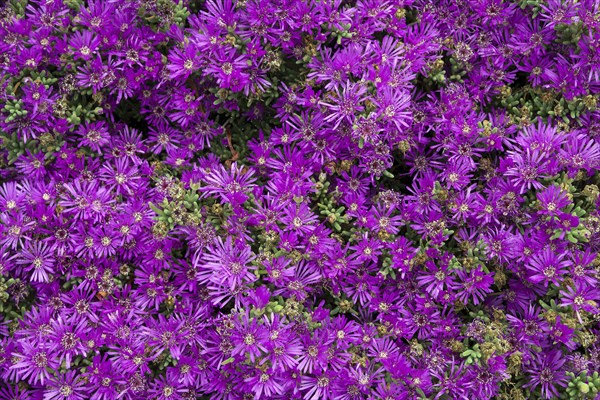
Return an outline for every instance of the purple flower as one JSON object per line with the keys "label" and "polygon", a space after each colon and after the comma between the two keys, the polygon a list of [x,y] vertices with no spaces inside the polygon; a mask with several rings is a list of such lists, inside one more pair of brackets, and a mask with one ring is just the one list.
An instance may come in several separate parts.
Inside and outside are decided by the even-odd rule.
{"label": "purple flower", "polygon": [[239,242],[233,242],[230,236],[224,242],[219,236],[216,241],[207,250],[202,256],[195,259],[195,265],[201,268],[198,278],[200,282],[211,282],[220,286],[224,286],[234,289],[245,283],[252,282],[257,279],[252,271],[256,268],[251,264],[255,257],[250,247]]}
{"label": "purple flower", "polygon": [[455,288],[455,281],[451,271],[448,270],[448,264],[436,265],[431,261],[426,262],[427,272],[417,278],[420,286],[425,286],[425,291],[435,298],[442,292],[444,288]]}
{"label": "purple flower", "polygon": [[44,398],[54,400],[54,399],[69,400],[80,400],[89,398],[89,389],[86,385],[85,379],[81,376],[77,375],[76,371],[67,371],[69,372],[51,378],[44,393]]}
{"label": "purple flower", "polygon": [[85,346],[84,342],[86,335],[90,332],[85,319],[76,315],[68,319],[63,319],[60,315],[53,323],[51,338],[57,344],[56,348],[60,364],[65,360],[66,368],[70,368],[71,362],[77,355],[85,356],[89,349]]}
{"label": "purple flower", "polygon": [[384,123],[389,126],[394,126],[398,131],[402,131],[408,127],[411,120],[411,114],[408,108],[410,98],[407,93],[392,87],[384,87],[381,90],[377,98],[375,98],[374,103],[378,108],[377,117]]}
{"label": "purple flower", "polygon": [[236,51],[219,51],[216,55],[214,62],[213,62],[203,71],[207,75],[211,74],[216,80],[220,87],[230,89],[235,92],[240,91],[249,83],[249,74],[244,70],[248,67],[246,55],[239,55],[234,52]]}
{"label": "purple flower", "polygon": [[581,310],[595,315],[600,313],[600,308],[599,304],[600,298],[600,291],[592,286],[588,286],[583,283],[576,283],[574,287],[572,286],[561,292],[562,298],[560,305],[566,307],[571,306],[573,310],[576,314],[581,324]]}
{"label": "purple flower", "polygon": [[23,265],[24,271],[31,273],[30,280],[36,282],[50,282],[50,275],[55,272],[54,268],[55,259],[52,250],[46,243],[38,242],[30,242],[26,249],[22,249],[21,256],[15,263]]}
{"label": "purple flower", "polygon": [[56,370],[59,366],[58,360],[55,356],[52,346],[45,342],[34,342],[27,340],[21,342],[19,347],[13,354],[15,361],[10,369],[15,371],[17,378],[21,381],[25,381],[32,385],[41,384],[45,384],[52,375],[49,371]]}
{"label": "purple flower", "polygon": [[335,400],[443,398],[490,399],[515,386],[527,397],[568,398],[567,372],[594,371],[600,364],[594,322],[600,312],[597,267],[600,247],[597,176],[600,166],[600,112],[596,110],[600,86],[598,2],[551,0],[523,8],[501,0],[396,3],[379,0],[309,2],[252,0],[79,2],[37,1],[8,3],[0,9],[0,310],[0,399],[244,399]]}
{"label": "purple flower", "polygon": [[492,292],[491,286],[494,282],[493,277],[494,273],[485,273],[482,269],[481,264],[476,268],[471,270],[468,274],[463,270],[459,270],[457,273],[458,277],[462,283],[457,295],[458,299],[465,304],[469,303],[469,300],[472,299],[472,303],[476,305],[483,301],[488,293]]}
{"label": "purple flower", "polygon": [[267,335],[267,330],[254,319],[250,320],[249,316],[247,313],[242,316],[241,320],[234,328],[231,336],[233,345],[232,356],[240,355],[244,357],[248,356],[251,362],[254,362],[262,352],[266,352],[265,343]]}
{"label": "purple flower", "polygon": [[527,268],[529,271],[528,280],[535,284],[543,283],[543,287],[547,287],[550,282],[559,287],[566,272],[566,268],[570,265],[569,261],[564,259],[564,255],[557,254],[553,251],[549,249],[544,249],[533,256],[528,263]]}
{"label": "purple flower", "polygon": [[101,43],[100,39],[93,34],[92,32],[88,31],[82,31],[78,32],[75,32],[70,42],[70,46],[74,49],[74,59],[77,60],[78,59],[89,60],[93,57]]}
{"label": "purple flower", "polygon": [[184,396],[187,391],[185,387],[177,380],[175,376],[167,374],[166,376],[162,376],[155,380],[150,388],[149,393],[153,399],[160,400],[182,400],[186,398]]}
{"label": "purple flower", "polygon": [[263,394],[266,396],[272,396],[284,393],[284,383],[280,377],[275,374],[274,375],[272,370],[268,370],[264,371],[259,368],[255,369],[255,374],[245,380],[251,387],[256,399],[259,400]]}
{"label": "purple flower", "polygon": [[506,162],[507,166],[505,174],[511,181],[515,185],[519,188],[521,195],[531,188],[539,190],[544,186],[537,180],[544,177],[549,169],[550,163],[544,153],[537,151],[530,151],[528,148],[525,153],[517,153],[508,158]]}
{"label": "purple flower", "polygon": [[544,215],[554,216],[559,214],[561,208],[565,207],[572,202],[568,198],[566,193],[556,186],[550,186],[537,194],[537,198],[540,202],[540,212]]}
{"label": "purple flower", "polygon": [[315,332],[313,338],[309,335],[305,335],[301,338],[304,351],[298,358],[299,363],[298,368],[301,372],[311,374],[315,371],[322,371],[327,366],[329,350],[333,340],[326,332],[320,331]]}
{"label": "purple flower", "polygon": [[194,71],[198,70],[199,65],[199,61],[196,55],[197,53],[197,49],[193,44],[189,44],[183,47],[183,50],[177,48],[172,51],[169,57],[169,63],[166,68],[171,72],[171,79],[180,78],[185,79],[191,75]]}
{"label": "purple flower", "polygon": [[199,190],[207,195],[217,195],[221,198],[223,202],[230,202],[235,206],[240,205],[246,201],[248,197],[246,193],[250,191],[254,185],[255,180],[253,171],[243,167],[239,167],[234,162],[229,171],[224,166],[219,166],[209,173],[204,179],[208,185]]}
{"label": "purple flower", "polygon": [[535,354],[531,364],[525,369],[531,376],[530,380],[523,386],[526,388],[540,388],[542,396],[547,399],[556,398],[559,394],[557,387],[565,387],[568,380],[562,368],[566,361],[562,356],[562,352],[555,350]]}
{"label": "purple flower", "polygon": [[325,121],[329,122],[333,122],[333,128],[336,128],[344,121],[350,124],[353,124],[355,114],[364,110],[363,104],[368,97],[366,95],[367,89],[362,85],[348,82],[344,85],[342,85],[341,89],[336,87],[335,92],[330,98],[330,102],[322,102],[322,104],[332,111],[331,113],[325,117]]}
{"label": "purple flower", "polygon": [[333,397],[333,387],[336,378],[332,371],[324,371],[314,376],[303,376],[300,388],[304,393],[303,400],[327,400]]}
{"label": "purple flower", "polygon": [[111,190],[115,189],[117,194],[125,193],[130,194],[134,193],[137,182],[140,178],[138,174],[138,167],[125,158],[115,159],[114,164],[110,163],[103,166],[101,170],[100,176],[103,182],[106,183]]}
{"label": "purple flower", "polygon": [[168,319],[161,314],[159,314],[157,320],[154,320],[146,325],[142,330],[142,334],[146,336],[148,345],[154,346],[154,351],[158,354],[162,353],[168,350],[171,356],[176,360],[180,358],[182,353],[182,349],[185,345],[184,336],[184,330],[182,322],[172,318]]}

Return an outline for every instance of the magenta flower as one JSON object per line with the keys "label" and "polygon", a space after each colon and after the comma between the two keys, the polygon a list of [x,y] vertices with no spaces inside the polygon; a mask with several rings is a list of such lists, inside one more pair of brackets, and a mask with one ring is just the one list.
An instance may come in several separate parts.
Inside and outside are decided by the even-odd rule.
{"label": "magenta flower", "polygon": [[185,79],[191,75],[194,71],[198,70],[199,64],[199,60],[197,56],[197,49],[192,43],[184,46],[183,50],[179,49],[174,49],[169,56],[169,63],[166,68],[171,72],[171,79],[180,78]]}
{"label": "magenta flower", "polygon": [[255,281],[256,277],[253,272],[256,267],[251,264],[255,257],[250,247],[239,242],[233,242],[232,238],[228,237],[224,242],[219,236],[216,241],[211,245],[203,255],[196,258],[194,262],[201,270],[198,275],[198,278],[201,283],[211,282],[217,285],[234,289],[243,284]]}
{"label": "magenta flower", "polygon": [[21,381],[27,382],[32,385],[43,384],[51,377],[50,371],[55,370],[60,366],[53,350],[53,346],[45,342],[38,342],[22,341],[19,347],[13,354],[16,362],[9,368],[15,371],[17,378]]}
{"label": "magenta flower", "polygon": [[527,369],[531,376],[530,380],[523,386],[526,388],[540,388],[542,396],[546,399],[557,397],[559,393],[557,387],[562,387],[566,386],[568,380],[562,368],[566,361],[562,356],[560,351],[551,351],[546,353],[536,353],[531,364]]}
{"label": "magenta flower", "polygon": [[55,259],[52,250],[47,243],[37,242],[32,242],[21,252],[21,256],[15,263],[23,265],[23,269],[27,272],[31,273],[30,280],[36,282],[49,282],[51,274],[55,273],[54,267]]}
{"label": "magenta flower", "polygon": [[544,287],[547,287],[550,282],[557,286],[560,286],[567,268],[570,264],[569,260],[565,260],[563,255],[557,254],[549,249],[544,249],[532,257],[527,266],[529,273],[528,280],[533,283],[536,284],[542,283]]}
{"label": "magenta flower", "polygon": [[550,186],[537,194],[537,198],[540,203],[540,213],[544,215],[555,216],[560,213],[560,209],[566,206],[572,202],[568,198],[566,193],[556,186]]}
{"label": "magenta flower", "polygon": [[571,307],[576,314],[580,322],[582,321],[581,316],[582,311],[595,315],[600,313],[600,291],[594,287],[588,286],[582,283],[576,283],[574,287],[572,286],[561,292],[562,298],[560,305],[566,307]]}
{"label": "magenta flower", "polygon": [[248,198],[247,193],[251,190],[254,185],[255,180],[253,171],[240,166],[234,163],[228,171],[224,166],[220,165],[205,176],[204,180],[208,185],[200,189],[204,196],[209,195],[218,195],[223,202],[230,202],[235,206],[243,204]]}
{"label": "magenta flower", "polygon": [[364,110],[363,104],[368,97],[366,95],[366,88],[362,85],[348,82],[340,88],[335,88],[335,94],[330,97],[330,102],[322,102],[322,104],[332,111],[331,113],[325,117],[325,121],[329,122],[333,122],[333,128],[337,128],[342,122],[353,123],[355,114]]}

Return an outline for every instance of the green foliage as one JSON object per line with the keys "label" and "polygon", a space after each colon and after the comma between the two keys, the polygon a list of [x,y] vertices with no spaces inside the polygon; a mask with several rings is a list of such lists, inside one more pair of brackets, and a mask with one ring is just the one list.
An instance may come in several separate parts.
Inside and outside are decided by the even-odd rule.
{"label": "green foliage", "polygon": [[590,376],[586,370],[577,375],[571,372],[567,372],[567,375],[571,378],[567,386],[565,398],[569,400],[575,400],[594,399],[600,390],[600,377],[597,371],[593,372]]}

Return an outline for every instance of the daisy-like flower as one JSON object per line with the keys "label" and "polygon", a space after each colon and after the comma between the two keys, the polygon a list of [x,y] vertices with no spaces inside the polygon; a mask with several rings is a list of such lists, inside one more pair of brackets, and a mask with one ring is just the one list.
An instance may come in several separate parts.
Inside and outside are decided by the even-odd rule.
{"label": "daisy-like flower", "polygon": [[354,139],[358,141],[359,146],[361,142],[363,143],[376,143],[380,139],[383,128],[382,123],[376,119],[376,113],[372,113],[366,117],[362,115],[356,119],[352,128],[352,135]]}
{"label": "daisy-like flower", "polygon": [[584,170],[589,173],[591,173],[600,167],[600,144],[595,140],[589,137],[588,135],[576,132],[570,136],[560,152],[559,158],[562,164],[566,165],[571,175],[573,176],[580,170]]}
{"label": "daisy-like flower", "polygon": [[118,236],[109,225],[105,225],[94,229],[92,236],[93,238],[93,246],[94,252],[97,257],[105,257],[110,256],[115,254],[118,246]]}
{"label": "daisy-like flower", "polygon": [[448,265],[444,263],[438,267],[433,261],[427,261],[426,265],[427,267],[427,271],[417,278],[420,286],[425,286],[425,291],[435,298],[446,288],[453,289],[457,286],[451,270],[448,270]]}
{"label": "daisy-like flower", "polygon": [[544,287],[547,287],[550,282],[557,286],[561,284],[563,277],[571,263],[568,259],[567,261],[562,254],[557,254],[550,249],[547,248],[540,251],[531,258],[527,266],[529,273],[528,280],[532,283],[537,284],[542,283]]}
{"label": "daisy-like flower", "polygon": [[486,274],[482,270],[481,264],[467,273],[465,270],[458,270],[457,275],[461,282],[459,291],[457,297],[463,304],[468,304],[471,299],[474,305],[480,304],[485,298],[485,294],[492,292],[491,286],[494,282],[493,273]]}
{"label": "daisy-like flower", "polygon": [[340,87],[335,87],[335,92],[330,98],[330,102],[322,102],[320,103],[332,111],[331,113],[325,117],[325,121],[333,123],[333,129],[337,128],[342,122],[346,122],[352,126],[356,115],[365,109],[362,104],[369,98],[366,96],[367,91],[366,86],[348,81]]}
{"label": "daisy-like flower", "polygon": [[251,263],[255,257],[249,245],[238,242],[234,242],[229,235],[224,242],[219,236],[212,246],[209,247],[201,257],[195,257],[194,264],[198,266],[201,271],[198,275],[199,282],[203,283],[210,282],[233,289],[238,287],[244,283],[256,281],[256,277],[252,271],[256,268]]}
{"label": "daisy-like flower", "polygon": [[542,335],[549,331],[549,326],[547,322],[540,317],[540,309],[537,307],[529,304],[529,307],[522,310],[515,315],[507,314],[507,320],[512,326],[521,342],[529,344],[535,344],[538,342],[540,335]]}
{"label": "daisy-like flower", "polygon": [[386,363],[395,358],[399,353],[399,349],[395,342],[389,338],[376,338],[370,342],[368,352],[369,356],[373,357],[373,359],[377,361],[382,363]]}
{"label": "daisy-like flower", "polygon": [[147,339],[148,344],[154,347],[154,351],[158,354],[162,353],[168,350],[173,358],[177,360],[181,357],[182,352],[185,342],[183,339],[184,335],[183,322],[172,318],[167,319],[162,314],[158,314],[158,319],[154,319],[143,328],[142,327],[142,332]]}
{"label": "daisy-like flower", "polygon": [[460,191],[471,182],[472,175],[469,173],[471,169],[467,163],[459,161],[449,162],[445,167],[441,174],[440,173],[442,179],[446,184],[446,188],[449,189],[451,188]]}
{"label": "daisy-like flower", "polygon": [[393,215],[396,208],[395,206],[390,207],[376,206],[371,211],[367,227],[379,233],[386,233],[389,235],[397,235],[400,229],[403,224],[401,215]]}
{"label": "daisy-like flower", "polygon": [[36,70],[42,61],[44,52],[41,46],[33,46],[29,48],[24,48],[20,53],[16,60],[18,64],[31,69]]}
{"label": "daisy-like flower", "polygon": [[80,59],[87,60],[91,59],[102,41],[93,34],[95,33],[85,30],[75,32],[71,38],[70,45],[74,51],[74,60]]}
{"label": "daisy-like flower", "polygon": [[336,375],[330,370],[326,370],[315,376],[310,376],[304,375],[301,382],[300,389],[304,391],[304,400],[327,400],[333,398],[333,389],[335,386]]}
{"label": "daisy-like flower", "polygon": [[592,286],[597,284],[598,280],[595,276],[595,272],[591,266],[592,266],[595,259],[595,253],[588,249],[585,251],[575,251],[570,253],[571,265],[571,276],[575,283],[580,282]]}
{"label": "daisy-like flower", "polygon": [[312,336],[308,334],[303,335],[302,340],[304,351],[298,359],[299,363],[297,368],[304,373],[312,374],[315,371],[323,370],[327,366],[329,351],[333,342],[333,338],[325,331],[315,331]]}
{"label": "daisy-like flower", "polygon": [[264,316],[264,321],[267,331],[267,337],[265,340],[265,346],[267,350],[267,358],[264,360],[269,360],[274,371],[285,371],[296,367],[298,363],[298,358],[303,352],[303,348],[299,339],[285,319],[274,313],[269,316]]}
{"label": "daisy-like flower", "polygon": [[465,376],[466,366],[464,362],[459,361],[452,359],[452,361],[448,360],[450,364],[449,368],[440,369],[431,374],[438,382],[437,384],[433,385],[438,391],[436,398],[441,398],[447,396],[455,399],[466,400],[470,397],[467,396],[467,377]]}
{"label": "daisy-like flower", "polygon": [[469,221],[476,220],[476,216],[479,212],[484,202],[483,196],[477,192],[473,192],[474,184],[457,193],[450,205],[450,210],[454,213],[452,218],[456,221],[460,221],[462,220]]}
{"label": "daisy-like flower", "polygon": [[83,87],[91,87],[94,93],[98,92],[104,88],[104,74],[102,70],[103,66],[103,62],[101,56],[98,54],[95,59],[78,68],[76,76],[78,86]]}
{"label": "daisy-like flower", "polygon": [[23,247],[24,241],[28,241],[32,238],[25,233],[34,228],[34,221],[25,222],[22,213],[18,213],[14,215],[8,215],[4,213],[0,213],[0,245],[5,246],[14,250],[18,247]]}
{"label": "daisy-like flower", "polygon": [[90,388],[83,376],[79,375],[77,371],[71,370],[50,379],[46,388],[44,395],[44,399],[51,400],[80,400],[89,399],[90,392]]}
{"label": "daisy-like flower", "polygon": [[140,176],[138,174],[138,167],[132,164],[128,158],[118,158],[112,163],[108,163],[103,166],[100,171],[100,176],[103,182],[105,182],[111,189],[115,189],[117,195],[122,194],[134,194],[138,181],[140,180]]}
{"label": "daisy-like flower", "polygon": [[26,150],[25,154],[19,157],[17,162],[15,164],[19,172],[26,176],[30,178],[37,179],[41,180],[47,173],[46,166],[46,161],[44,156],[44,152],[32,153],[28,150]]}
{"label": "daisy-like flower", "polygon": [[122,370],[118,370],[107,358],[107,354],[101,355],[97,355],[93,357],[92,362],[85,377],[91,387],[93,387],[93,391],[90,396],[90,400],[115,400],[119,398],[121,389],[126,381]]}
{"label": "daisy-like flower", "polygon": [[233,356],[237,355],[248,356],[251,362],[254,362],[262,353],[267,351],[265,344],[268,332],[264,326],[259,324],[257,319],[255,318],[250,319],[249,314],[245,312],[242,316],[241,320],[237,321],[231,334],[231,339],[234,346],[232,350],[232,354]]}
{"label": "daisy-like flower", "polygon": [[581,282],[577,282],[575,286],[571,286],[560,292],[562,299],[560,305],[566,307],[572,307],[576,314],[580,323],[582,323],[581,312],[582,311],[595,315],[600,313],[600,290],[592,286],[589,286]]}
{"label": "daisy-like flower", "polygon": [[44,85],[39,82],[35,82],[28,80],[28,84],[23,87],[24,95],[24,99],[31,107],[35,115],[44,115],[51,111],[51,106],[58,99],[58,95],[52,93],[53,89]]}
{"label": "daisy-like flower", "polygon": [[525,153],[517,153],[512,155],[508,161],[508,167],[504,174],[509,178],[512,183],[520,189],[520,195],[533,188],[539,190],[543,189],[543,185],[538,180],[545,177],[550,163],[545,154],[539,151],[530,151],[528,148]]}
{"label": "daisy-like flower", "polygon": [[290,203],[285,209],[281,220],[288,228],[302,234],[309,234],[313,230],[318,219],[317,217],[304,202],[298,205],[295,203]]}
{"label": "daisy-like flower", "polygon": [[222,50],[218,52],[214,61],[209,64],[204,70],[205,75],[212,75],[220,86],[222,88],[228,88],[235,92],[240,91],[249,83],[249,74],[245,71],[248,67],[247,63],[248,55],[238,55],[233,48],[230,52],[226,52]]}
{"label": "daisy-like flower", "polygon": [[128,126],[124,126],[120,131],[116,143],[126,156],[133,160],[135,165],[139,165],[140,161],[140,156],[144,155],[147,149],[145,145],[145,140],[143,137],[142,132]]}
{"label": "daisy-like flower", "polygon": [[204,196],[211,195],[218,195],[224,203],[231,203],[235,206],[243,204],[248,198],[247,194],[254,186],[255,179],[253,170],[242,167],[238,167],[237,163],[233,163],[229,171],[222,165],[220,165],[209,172],[204,179],[207,185],[200,189]]}
{"label": "daisy-like flower", "polygon": [[542,191],[537,193],[537,198],[540,203],[540,213],[544,215],[552,216],[556,216],[560,214],[560,209],[566,206],[571,203],[565,192],[561,190],[558,186],[552,185]]}
{"label": "daisy-like flower", "polygon": [[106,188],[99,185],[98,181],[87,182],[78,179],[70,183],[63,185],[65,191],[59,203],[66,215],[74,217],[77,220],[90,220],[99,221],[106,211],[114,201],[111,194]]}
{"label": "daisy-like flower", "polygon": [[63,319],[60,315],[53,321],[51,339],[57,344],[56,349],[58,356],[58,361],[61,363],[65,361],[66,368],[69,369],[71,365],[71,361],[78,355],[84,356],[89,349],[85,346],[84,341],[85,336],[89,331],[86,319],[74,314],[70,319]]}
{"label": "daisy-like flower", "polygon": [[254,393],[254,399],[259,400],[265,397],[269,398],[276,395],[281,395],[285,392],[284,388],[285,382],[283,382],[281,376],[277,374],[270,368],[266,369],[260,368],[254,368],[254,374],[244,379],[245,381],[251,388]]}
{"label": "daisy-like flower", "polygon": [[565,387],[568,381],[568,379],[562,368],[566,361],[562,353],[558,350],[549,350],[535,353],[534,357],[530,366],[526,367],[525,370],[530,376],[529,382],[522,387],[527,388],[540,388],[542,396],[546,399],[558,398],[560,394],[556,386]]}
{"label": "daisy-like flower", "polygon": [[148,392],[153,400],[182,400],[186,398],[186,394],[188,391],[184,385],[178,380],[176,375],[170,374],[165,375],[167,376],[163,376],[154,380]]}
{"label": "daisy-like flower", "polygon": [[78,15],[81,25],[85,26],[96,32],[101,31],[108,23],[113,22],[111,17],[115,11],[115,5],[111,3],[106,3],[96,0],[98,1],[90,1],[85,8],[82,7]]}
{"label": "daisy-like flower", "polygon": [[408,127],[411,120],[411,114],[408,108],[410,100],[410,96],[403,90],[386,86],[380,90],[379,95],[374,99],[374,103],[378,108],[377,117],[386,124],[393,126],[399,131],[402,131]]}
{"label": "daisy-like flower", "polygon": [[78,142],[78,147],[89,146],[92,150],[102,154],[102,147],[103,147],[110,142],[110,135],[107,127],[105,121],[99,121],[95,122],[87,122],[79,127],[78,134],[83,138]]}
{"label": "daisy-like flower", "polygon": [[44,384],[52,375],[50,371],[55,370],[59,367],[59,363],[53,351],[53,346],[45,342],[34,342],[27,340],[21,340],[19,349],[12,354],[16,361],[9,369],[16,371],[16,375],[19,380],[29,383],[31,385]]}
{"label": "daisy-like flower", "polygon": [[54,268],[55,259],[51,248],[49,247],[47,242],[33,241],[35,242],[29,242],[28,246],[22,251],[20,257],[15,261],[19,264],[24,265],[24,270],[31,273],[30,280],[36,282],[49,282],[50,278],[49,274],[55,273]]}
{"label": "daisy-like flower", "polygon": [[4,182],[0,187],[0,212],[13,212],[18,210],[24,204],[25,193],[23,193],[21,185],[15,182]]}
{"label": "daisy-like flower", "polygon": [[502,226],[502,227],[491,230],[485,235],[482,236],[487,246],[487,253],[488,257],[495,257],[502,261],[507,262],[511,260],[516,254],[516,245],[514,235],[512,235],[506,227]]}
{"label": "daisy-like flower", "polygon": [[363,263],[368,260],[376,262],[381,253],[382,245],[381,241],[373,238],[369,238],[367,234],[363,234],[363,235],[356,245],[349,248],[354,251],[354,256],[359,262]]}
{"label": "daisy-like flower", "polygon": [[0,388],[0,400],[27,400],[31,399],[31,393],[26,390],[21,388],[17,384],[16,386],[6,385],[6,387]]}
{"label": "daisy-like flower", "polygon": [[516,146],[510,146],[516,149],[521,148],[539,152],[546,155],[555,155],[565,140],[565,135],[560,134],[555,127],[540,119],[538,122],[537,126],[532,125],[523,129],[515,139]]}
{"label": "daisy-like flower", "polygon": [[159,121],[150,128],[149,133],[149,151],[154,154],[159,154],[163,151],[173,150],[179,147],[181,139],[181,133],[176,129],[171,127],[163,121]]}
{"label": "daisy-like flower", "polygon": [[197,48],[192,42],[184,46],[183,50],[176,48],[169,53],[167,68],[170,71],[172,79],[178,78],[183,80],[187,79],[190,75],[200,67],[200,63],[197,54]]}
{"label": "daisy-like flower", "polygon": [[150,372],[149,362],[155,359],[158,355],[158,353],[147,348],[147,346],[140,336],[132,336],[125,340],[120,341],[119,345],[111,345],[107,353],[110,357],[111,361],[118,371],[124,372],[126,374],[131,374],[137,371],[140,371],[144,373]]}
{"label": "daisy-like flower", "polygon": [[294,275],[287,280],[286,278],[285,287],[275,291],[274,294],[284,294],[290,296],[294,296],[300,300],[304,300],[312,290],[311,285],[317,283],[321,278],[320,274],[313,263],[302,261],[294,268]]}

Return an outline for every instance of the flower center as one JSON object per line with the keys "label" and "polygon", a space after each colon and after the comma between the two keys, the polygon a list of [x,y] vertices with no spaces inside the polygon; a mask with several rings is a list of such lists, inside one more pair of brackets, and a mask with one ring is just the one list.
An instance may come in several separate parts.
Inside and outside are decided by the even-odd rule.
{"label": "flower center", "polygon": [[224,74],[227,75],[231,75],[233,71],[233,66],[231,63],[227,62],[225,62],[222,66],[221,68]]}
{"label": "flower center", "polygon": [[40,368],[45,368],[47,365],[47,356],[45,352],[37,352],[33,357],[33,361],[36,366]]}
{"label": "flower center", "polygon": [[255,337],[253,334],[249,333],[244,336],[244,343],[247,345],[253,345],[256,341]]}
{"label": "flower center", "polygon": [[317,381],[317,386],[323,388],[321,387],[326,387],[328,386],[330,381],[329,378],[325,377],[319,377]]}
{"label": "flower center", "polygon": [[193,69],[194,65],[194,64],[193,60],[187,59],[184,63],[183,65],[184,69],[188,70],[188,71]]}

